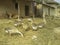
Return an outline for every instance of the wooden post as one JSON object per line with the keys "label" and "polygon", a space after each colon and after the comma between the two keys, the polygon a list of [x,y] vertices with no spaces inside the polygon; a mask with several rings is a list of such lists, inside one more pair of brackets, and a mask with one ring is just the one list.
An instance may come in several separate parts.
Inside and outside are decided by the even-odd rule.
{"label": "wooden post", "polygon": [[34,6],[36,6],[36,2],[32,2],[32,6],[33,16],[33,21],[35,17],[34,10]]}
{"label": "wooden post", "polygon": [[45,25],[46,23],[45,14],[43,6],[44,2],[44,0],[42,0],[42,9],[43,21]]}
{"label": "wooden post", "polygon": [[55,19],[57,15],[58,17],[57,8],[58,7],[55,7],[55,14],[54,19]]}
{"label": "wooden post", "polygon": [[44,24],[46,24],[45,13],[44,11],[43,13],[43,20]]}
{"label": "wooden post", "polygon": [[18,21],[20,18],[20,6],[18,1]]}

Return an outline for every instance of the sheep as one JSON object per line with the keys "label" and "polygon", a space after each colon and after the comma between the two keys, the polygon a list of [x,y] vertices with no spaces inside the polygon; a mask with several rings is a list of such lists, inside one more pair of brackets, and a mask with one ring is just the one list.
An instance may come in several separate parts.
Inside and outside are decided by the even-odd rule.
{"label": "sheep", "polygon": [[39,24],[38,23],[38,28],[43,28],[45,24],[43,22]]}
{"label": "sheep", "polygon": [[19,31],[17,30],[19,29],[14,28],[16,29],[9,28],[5,28],[5,32],[8,34],[12,35],[13,34],[20,34],[23,38],[23,34]]}
{"label": "sheep", "polygon": [[26,19],[29,21],[32,21],[32,19],[30,18]]}
{"label": "sheep", "polygon": [[14,25],[15,27],[23,25],[22,24],[22,20],[18,20],[16,21],[15,21]]}
{"label": "sheep", "polygon": [[14,26],[17,27],[23,25],[20,23],[15,23]]}
{"label": "sheep", "polygon": [[27,19],[30,25],[31,24],[33,23],[33,20],[30,18]]}
{"label": "sheep", "polygon": [[35,31],[39,28],[38,27],[34,22],[31,26],[34,31]]}
{"label": "sheep", "polygon": [[26,31],[30,30],[29,29],[29,24],[27,23],[22,23],[22,28]]}

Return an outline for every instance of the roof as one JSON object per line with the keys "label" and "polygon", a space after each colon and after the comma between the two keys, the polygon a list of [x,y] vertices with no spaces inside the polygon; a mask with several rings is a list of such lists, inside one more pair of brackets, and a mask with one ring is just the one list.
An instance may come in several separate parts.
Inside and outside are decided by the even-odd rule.
{"label": "roof", "polygon": [[43,5],[50,7],[55,9],[55,7],[45,3]]}
{"label": "roof", "polygon": [[48,0],[50,1],[46,1],[46,3],[51,4],[57,4],[58,6],[59,2],[58,4],[57,2],[53,0]]}

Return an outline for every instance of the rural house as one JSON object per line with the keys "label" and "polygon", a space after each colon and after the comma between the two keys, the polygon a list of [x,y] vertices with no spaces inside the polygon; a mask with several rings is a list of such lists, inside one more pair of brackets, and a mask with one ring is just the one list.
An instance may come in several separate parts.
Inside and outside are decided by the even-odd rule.
{"label": "rural house", "polygon": [[[34,7],[34,1],[33,0],[0,0],[0,18],[4,18],[4,17],[7,17],[7,15],[13,16],[15,18],[18,16],[18,17],[29,17],[29,16],[33,16],[34,15],[33,8]],[[8,14],[6,15],[6,14]]]}
{"label": "rural house", "polygon": [[58,5],[57,10],[57,15],[60,16],[60,5]]}
{"label": "rural house", "polygon": [[37,16],[42,16],[45,12],[45,15],[56,16],[57,14],[57,7],[58,3],[54,1],[51,1],[47,0],[49,1],[44,1],[37,4]]}
{"label": "rural house", "polygon": [[43,4],[43,14],[44,12],[46,16],[47,15],[52,16],[56,14],[54,14],[55,12],[55,7],[51,6],[47,4]]}
{"label": "rural house", "polygon": [[54,15],[56,14],[54,14],[55,12],[55,7],[47,4],[45,3],[41,4],[43,3],[39,3],[38,5],[37,3],[37,16],[41,16],[39,17],[43,16],[44,12],[46,16],[47,15],[51,15],[49,16]]}
{"label": "rural house", "polygon": [[50,0],[46,2],[48,4],[55,7],[55,11],[54,15],[57,16],[58,15],[57,12],[58,9],[57,8],[59,4],[58,2],[57,4],[57,2],[53,0]]}

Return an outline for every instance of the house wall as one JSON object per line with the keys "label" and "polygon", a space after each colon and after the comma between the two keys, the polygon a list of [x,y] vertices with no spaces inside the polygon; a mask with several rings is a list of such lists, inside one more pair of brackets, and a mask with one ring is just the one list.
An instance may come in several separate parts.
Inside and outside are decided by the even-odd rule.
{"label": "house wall", "polygon": [[46,16],[47,15],[53,16],[57,13],[55,13],[55,8],[54,8],[44,5],[43,8],[43,13],[44,11]]}
{"label": "house wall", "polygon": [[[58,11],[57,6],[59,4],[53,3],[48,4],[56,8],[55,9],[54,13],[55,11],[54,15],[57,16],[58,14],[57,9]],[[53,13],[53,10],[52,11]]]}
{"label": "house wall", "polygon": [[[29,1],[25,1],[25,2],[23,0],[22,1],[20,1],[20,15],[21,17],[29,17],[34,15],[34,12],[33,12],[33,6],[32,6],[32,2]],[[25,15],[25,7],[26,5],[29,6],[29,13],[28,16]],[[24,3],[23,2],[24,2]]]}
{"label": "house wall", "polygon": [[20,13],[20,17],[26,16],[25,15],[25,2],[22,0],[19,1]]}
{"label": "house wall", "polygon": [[[17,1],[19,4],[20,9],[17,10],[20,10],[20,17],[25,17],[29,17],[33,15],[33,9],[31,0],[30,1],[28,0],[21,0]],[[28,16],[25,15],[25,7],[26,5],[29,6],[29,12]]]}
{"label": "house wall", "polygon": [[[15,9],[15,2],[14,2],[11,0],[0,0],[0,18],[4,18],[6,15],[5,16],[6,12],[10,14],[10,13],[15,15],[19,15],[18,14],[18,10]],[[33,9],[32,11],[33,7],[32,9],[32,3],[30,1],[24,0],[21,0],[17,1],[19,4],[19,9],[20,7],[19,11],[20,13],[19,14],[21,17],[25,17],[25,5],[28,5],[29,7],[29,15],[33,15]]]}
{"label": "house wall", "polygon": [[54,8],[50,8],[50,14],[51,16],[55,16],[56,13]]}
{"label": "house wall", "polygon": [[60,16],[60,7],[58,8],[57,9],[57,15]]}
{"label": "house wall", "polygon": [[48,6],[44,6],[43,4],[43,11],[45,14],[46,15],[50,15],[49,8]]}
{"label": "house wall", "polygon": [[7,13],[5,12],[10,13],[17,13],[16,9],[15,11],[14,2],[13,4],[12,0],[0,0],[0,18],[2,18],[7,15],[4,15]]}
{"label": "house wall", "polygon": [[[44,14],[46,15],[50,15],[51,16],[56,14],[55,10],[56,9],[49,6],[40,4],[38,4],[37,6],[38,12],[37,10],[37,15],[39,15],[43,16],[43,13],[46,13]],[[42,13],[42,9],[43,11]]]}
{"label": "house wall", "polygon": [[42,4],[37,4],[37,14],[36,14],[39,18],[39,16],[42,17],[42,12],[43,14],[42,9]]}
{"label": "house wall", "polygon": [[34,8],[31,1],[30,3],[29,1],[29,15],[33,17],[34,13]]}

